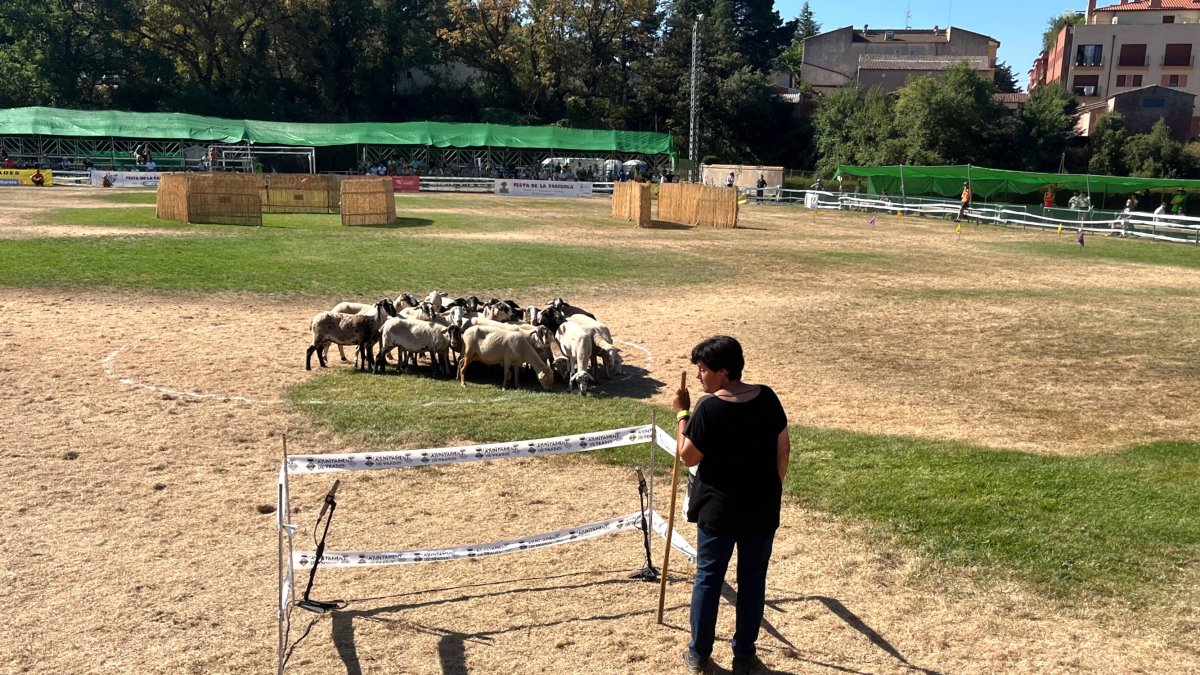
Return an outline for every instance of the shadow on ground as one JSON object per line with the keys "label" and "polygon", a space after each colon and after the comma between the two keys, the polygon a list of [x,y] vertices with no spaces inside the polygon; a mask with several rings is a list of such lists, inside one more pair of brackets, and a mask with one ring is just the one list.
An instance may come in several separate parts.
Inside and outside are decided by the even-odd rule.
{"label": "shadow on ground", "polygon": [[[438,657],[443,675],[466,675],[470,672],[466,656],[466,644],[489,645],[493,637],[504,634],[595,621],[613,621],[637,617],[649,617],[657,612],[656,608],[609,614],[599,614],[555,621],[517,625],[490,631],[466,633],[449,628],[415,623],[400,616],[405,610],[463,602],[492,597],[510,597],[518,594],[552,592],[574,589],[644,583],[624,576],[625,571],[610,570],[508,580],[479,584],[423,590],[409,593],[351,600],[357,603],[412,597],[414,601],[397,603],[375,608],[333,611],[331,621],[333,643],[349,675],[362,675],[362,671],[355,642],[354,622],[357,618],[391,624],[401,630],[409,630],[438,637]],[[783,614],[788,612],[787,605],[817,603],[906,669],[925,675],[941,675],[937,671],[914,665],[880,633],[869,625],[837,599],[824,596],[798,596],[783,598],[767,598],[767,610]],[[794,644],[771,622],[769,617],[764,617],[762,628],[764,633],[783,647],[784,658],[804,664],[803,671],[771,670],[766,672],[784,674],[796,672],[811,672],[814,667],[842,673],[866,674],[866,672],[804,656],[801,649]],[[550,582],[526,588],[473,591],[484,587],[523,582]],[[595,574],[621,574],[621,577],[578,582],[567,580],[573,577]],[[726,583],[722,594],[729,605],[724,611],[733,611],[737,592]],[[460,592],[452,597],[424,600],[414,597],[448,591]],[[321,619],[315,617],[289,650],[289,655]],[[716,663],[709,672],[723,675],[731,672]],[[686,634],[687,628],[665,624],[666,628]],[[676,605],[668,609],[682,610],[685,605]],[[679,664],[682,670],[682,647]]]}

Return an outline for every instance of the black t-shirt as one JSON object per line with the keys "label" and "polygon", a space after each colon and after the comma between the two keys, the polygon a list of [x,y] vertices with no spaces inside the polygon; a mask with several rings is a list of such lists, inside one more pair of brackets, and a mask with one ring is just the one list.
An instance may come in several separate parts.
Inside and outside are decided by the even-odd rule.
{"label": "black t-shirt", "polygon": [[778,436],[787,426],[786,415],[776,394],[767,386],[760,385],[761,391],[755,398],[739,403],[726,401],[716,396],[707,396],[698,402],[684,433],[703,455],[690,496],[687,519],[715,536],[770,532],[778,528],[782,490],[777,463]]}

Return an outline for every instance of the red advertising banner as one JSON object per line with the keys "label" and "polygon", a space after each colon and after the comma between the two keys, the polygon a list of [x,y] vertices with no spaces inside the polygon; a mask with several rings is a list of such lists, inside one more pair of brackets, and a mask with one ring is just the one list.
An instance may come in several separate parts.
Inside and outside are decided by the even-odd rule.
{"label": "red advertising banner", "polygon": [[392,176],[392,183],[394,192],[419,192],[420,186],[420,180],[418,176]]}

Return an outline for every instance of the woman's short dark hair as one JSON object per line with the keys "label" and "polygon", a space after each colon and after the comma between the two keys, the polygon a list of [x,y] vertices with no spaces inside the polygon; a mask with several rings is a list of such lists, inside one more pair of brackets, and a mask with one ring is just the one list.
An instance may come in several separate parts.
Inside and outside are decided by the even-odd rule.
{"label": "woman's short dark hair", "polygon": [[708,370],[715,371],[726,370],[729,378],[733,380],[740,380],[744,366],[744,359],[742,347],[737,340],[730,336],[718,335],[706,339],[695,346],[691,352],[690,360],[692,364],[703,363]]}

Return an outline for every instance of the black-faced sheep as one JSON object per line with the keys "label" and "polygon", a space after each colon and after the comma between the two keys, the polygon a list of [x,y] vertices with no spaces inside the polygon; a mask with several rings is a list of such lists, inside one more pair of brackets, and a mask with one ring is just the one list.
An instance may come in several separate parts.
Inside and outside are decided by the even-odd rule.
{"label": "black-faced sheep", "polygon": [[310,324],[313,340],[306,353],[306,370],[311,370],[311,356],[316,351],[321,368],[327,367],[324,353],[329,344],[355,345],[359,350],[364,368],[369,368],[372,361],[372,351],[380,328],[388,318],[387,308],[391,303],[386,299],[374,304],[375,311],[370,314],[348,314],[329,312],[322,312],[314,316]]}

